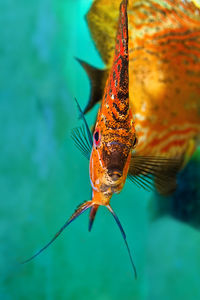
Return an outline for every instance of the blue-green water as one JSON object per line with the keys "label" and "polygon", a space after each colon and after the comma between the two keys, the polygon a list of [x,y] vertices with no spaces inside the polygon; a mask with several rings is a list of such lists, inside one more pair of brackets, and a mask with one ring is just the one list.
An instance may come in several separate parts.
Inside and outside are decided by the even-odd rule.
{"label": "blue-green water", "polygon": [[[18,263],[30,256],[47,242],[73,212],[76,206],[91,196],[88,168],[88,162],[75,147],[70,137],[70,130],[79,124],[76,106],[72,97],[77,96],[82,107],[86,104],[89,94],[89,82],[84,72],[73,57],[78,57],[99,67],[103,66],[99,56],[93,45],[84,17],[92,1],[87,0],[44,0],[26,1],[0,0],[0,106],[0,154],[0,299],[5,300],[42,299],[93,300],[146,299],[159,300],[200,299],[200,287],[199,283],[200,257],[199,251],[200,233],[194,229],[168,218],[161,219],[152,223],[149,217],[151,210],[151,201],[152,195],[139,189],[127,182],[122,193],[112,198],[112,205],[124,226],[138,272],[138,280],[135,281],[126,250],[117,227],[108,212],[103,207],[99,210],[91,233],[87,232],[88,218],[86,214],[77,219],[59,238],[54,244],[32,262],[21,267]],[[94,111],[87,116],[90,124],[94,121],[95,115]]]}

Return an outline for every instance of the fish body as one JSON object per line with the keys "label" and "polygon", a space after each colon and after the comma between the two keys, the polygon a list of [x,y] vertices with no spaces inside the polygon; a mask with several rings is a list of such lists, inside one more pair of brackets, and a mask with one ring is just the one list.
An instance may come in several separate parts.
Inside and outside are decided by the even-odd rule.
{"label": "fish body", "polygon": [[[138,153],[166,156],[170,158],[178,157],[183,158],[183,166],[187,162],[199,143],[200,131],[200,20],[200,9],[189,1],[173,0],[164,0],[160,1],[154,0],[137,0],[129,2],[129,96],[130,106],[133,112],[136,133],[139,141],[135,150]],[[93,38],[107,69],[110,69],[114,47],[116,24],[118,13],[119,0],[95,0],[87,16],[88,24]],[[102,80],[101,84],[106,84]],[[99,95],[98,100],[102,99]]]}

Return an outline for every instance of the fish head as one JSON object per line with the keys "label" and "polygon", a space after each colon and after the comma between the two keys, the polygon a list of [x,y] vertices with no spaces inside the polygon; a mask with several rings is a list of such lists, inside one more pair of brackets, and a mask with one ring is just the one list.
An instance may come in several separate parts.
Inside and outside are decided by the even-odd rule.
{"label": "fish head", "polygon": [[98,202],[98,204],[104,205],[108,204],[114,192],[115,193],[119,193],[122,189],[125,183],[130,163],[131,157],[131,153],[137,141],[135,133],[135,129],[131,117],[128,128],[119,128],[113,129],[106,127],[104,123],[97,122],[95,128],[93,136],[93,146],[90,158],[90,179],[93,191],[93,201]]}

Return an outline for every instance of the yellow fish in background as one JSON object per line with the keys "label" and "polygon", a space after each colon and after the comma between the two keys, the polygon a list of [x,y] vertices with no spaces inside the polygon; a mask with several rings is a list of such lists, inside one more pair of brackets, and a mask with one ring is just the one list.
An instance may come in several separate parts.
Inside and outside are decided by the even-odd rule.
{"label": "yellow fish in background", "polygon": [[[133,111],[136,132],[138,143],[135,149],[136,153],[157,156],[162,156],[170,158],[182,158],[182,164],[180,168],[184,166],[193,154],[199,142],[200,132],[200,9],[190,1],[172,0],[152,0],[146,1],[136,0],[129,2],[128,12],[129,18],[129,86],[130,104]],[[94,41],[107,68],[106,70],[99,70],[84,62],[80,61],[90,77],[92,85],[90,100],[84,112],[92,108],[94,104],[102,99],[102,94],[112,61],[117,25],[119,0],[95,0],[92,5],[87,17],[88,24]],[[174,190],[175,182],[171,181],[161,188],[155,180],[155,185],[160,193],[164,195]]]}

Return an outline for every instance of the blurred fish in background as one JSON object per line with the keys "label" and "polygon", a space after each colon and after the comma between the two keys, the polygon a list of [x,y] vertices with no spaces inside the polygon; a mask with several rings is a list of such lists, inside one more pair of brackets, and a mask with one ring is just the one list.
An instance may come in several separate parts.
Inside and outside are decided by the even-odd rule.
{"label": "blurred fish in background", "polygon": [[[199,143],[200,131],[200,16],[200,10],[190,1],[141,1],[131,1],[129,7],[130,65],[129,69],[130,77],[130,99],[135,117],[135,125],[138,138],[138,144],[135,150],[137,154],[141,152],[153,155],[163,155],[169,157],[183,158],[180,162],[180,169],[184,168],[194,153]],[[88,22],[93,38],[105,64],[109,67],[111,54],[113,50],[113,32],[115,31],[117,10],[117,1],[101,1],[94,2],[87,16]],[[101,99],[101,85],[95,84],[95,77],[103,86],[107,71],[97,70],[95,75],[95,69],[91,72],[91,66],[87,68],[86,64],[82,64],[91,77],[92,90],[89,102],[85,110],[86,113],[95,103]],[[155,178],[155,185],[160,194],[165,195],[172,193],[176,186],[176,180],[167,180],[165,186],[159,185],[160,179]],[[170,166],[161,169],[162,173],[169,172]]]}

